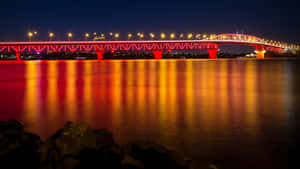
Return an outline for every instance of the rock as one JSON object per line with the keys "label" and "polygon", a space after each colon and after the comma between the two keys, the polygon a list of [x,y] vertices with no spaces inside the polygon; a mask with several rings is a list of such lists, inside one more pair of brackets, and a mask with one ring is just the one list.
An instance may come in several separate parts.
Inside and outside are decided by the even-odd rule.
{"label": "rock", "polygon": [[118,145],[114,144],[115,145],[105,147],[98,150],[98,159],[102,164],[102,166],[106,167],[119,168],[120,166],[120,164],[124,157],[123,156],[121,148]]}
{"label": "rock", "polygon": [[0,162],[1,166],[11,166],[8,168],[30,168],[34,169],[39,167],[39,161],[38,150],[41,143],[40,137],[34,134],[30,133],[24,132],[24,128],[22,124],[16,120],[12,119],[6,122],[0,122]]}
{"label": "rock", "polygon": [[[51,152],[54,151],[57,153],[57,160],[59,164],[56,166],[62,166],[61,162],[64,157],[67,156],[71,157],[77,160],[81,161],[82,155],[79,155],[87,151],[91,152],[96,151],[101,148],[113,145],[114,141],[111,133],[104,129],[100,130],[94,130],[90,128],[87,124],[83,123],[76,123],[68,122],[64,127],[48,139],[46,141],[40,148],[41,162],[44,167],[52,163],[50,159]],[[87,157],[92,157],[88,154],[86,154]],[[82,159],[83,161],[86,159]]]}
{"label": "rock", "polygon": [[80,161],[72,157],[65,157],[62,161],[62,167],[61,165],[62,169],[74,169],[77,165],[78,167],[79,162]]}
{"label": "rock", "polygon": [[0,123],[0,131],[10,131],[8,130],[23,131],[24,129],[24,128],[23,124],[18,121],[14,119],[11,119],[7,121],[8,122],[2,121]]}
{"label": "rock", "polygon": [[136,160],[132,157],[128,155],[125,155],[124,159],[121,162],[121,168],[124,169],[142,169],[144,168],[144,164],[141,162],[137,160]]}
{"label": "rock", "polygon": [[9,166],[9,168],[53,169],[93,169],[104,168],[135,169],[188,169],[190,165],[190,161],[186,160],[180,155],[160,145],[146,141],[136,141],[129,144],[127,146],[121,147],[114,142],[112,134],[105,129],[93,130],[87,124],[81,123],[76,123],[68,122],[63,128],[59,130],[52,136],[42,143],[39,136],[31,133],[25,132],[23,124],[15,120],[12,119],[6,122],[0,122],[0,162],[1,166]]}
{"label": "rock", "polygon": [[121,150],[118,145],[113,145],[105,147],[97,150],[95,149],[86,149],[81,152],[76,158],[80,160],[80,164],[74,169],[82,169],[87,168],[91,169],[104,168],[120,168],[120,163],[123,158]]}
{"label": "rock", "polygon": [[144,164],[145,168],[155,168],[174,169],[186,169],[190,168],[190,161],[187,160],[183,157],[177,153],[170,150],[160,145],[151,142],[145,141],[137,141],[130,144],[128,145],[129,149],[127,150],[130,156],[131,156],[135,159],[140,161]]}
{"label": "rock", "polygon": [[98,130],[93,130],[96,135],[96,144],[98,149],[99,149],[106,146],[111,145],[115,142],[114,141],[113,138],[112,133],[111,133],[105,129],[96,129]]}

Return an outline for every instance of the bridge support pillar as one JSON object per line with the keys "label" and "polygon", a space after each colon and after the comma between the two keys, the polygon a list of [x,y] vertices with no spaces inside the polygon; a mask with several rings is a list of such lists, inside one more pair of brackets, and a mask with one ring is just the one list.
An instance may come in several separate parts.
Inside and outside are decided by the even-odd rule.
{"label": "bridge support pillar", "polygon": [[21,54],[22,53],[18,52],[14,55],[16,55],[16,60],[18,61],[22,60],[20,58]]}
{"label": "bridge support pillar", "polygon": [[261,59],[265,58],[264,57],[265,49],[262,47],[256,47],[255,52],[257,56],[256,57],[256,58]]}
{"label": "bridge support pillar", "polygon": [[102,60],[103,58],[104,51],[98,51],[96,52],[95,52],[97,56],[97,60]]}
{"label": "bridge support pillar", "polygon": [[207,50],[209,54],[209,59],[213,59],[217,58],[217,53],[219,49],[217,48],[215,49],[207,49]]}
{"label": "bridge support pillar", "polygon": [[154,56],[155,59],[162,59],[163,50],[153,50],[152,52]]}

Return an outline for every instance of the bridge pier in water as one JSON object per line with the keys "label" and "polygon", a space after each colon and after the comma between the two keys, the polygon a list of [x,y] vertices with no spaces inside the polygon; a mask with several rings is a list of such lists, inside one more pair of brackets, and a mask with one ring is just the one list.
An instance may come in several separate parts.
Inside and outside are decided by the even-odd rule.
{"label": "bridge pier in water", "polygon": [[154,59],[162,59],[163,50],[153,50],[152,52],[154,56]]}
{"label": "bridge pier in water", "polygon": [[98,51],[94,53],[97,55],[97,60],[102,60],[103,58],[104,51]]}
{"label": "bridge pier in water", "polygon": [[219,49],[217,48],[215,49],[207,49],[207,50],[209,54],[209,59],[213,59],[217,58],[217,53]]}
{"label": "bridge pier in water", "polygon": [[262,47],[256,47],[255,52],[257,56],[256,57],[256,58],[261,59],[265,58],[264,57],[265,49]]}

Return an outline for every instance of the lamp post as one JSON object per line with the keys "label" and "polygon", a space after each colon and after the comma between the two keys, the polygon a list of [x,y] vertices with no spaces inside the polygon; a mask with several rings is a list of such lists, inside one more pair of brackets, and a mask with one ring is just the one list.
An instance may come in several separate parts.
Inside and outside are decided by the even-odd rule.
{"label": "lamp post", "polygon": [[119,37],[120,36],[119,33],[115,33],[115,39],[117,40]]}
{"label": "lamp post", "polygon": [[53,36],[54,38],[54,33],[50,32],[49,35],[50,41],[52,41]]}
{"label": "lamp post", "polygon": [[73,34],[72,33],[68,33],[68,40],[70,41],[73,36]]}
{"label": "lamp post", "polygon": [[155,34],[153,33],[151,33],[149,34],[152,40],[155,38]]}
{"label": "lamp post", "polygon": [[130,32],[128,35],[128,39],[129,41],[132,37],[132,34]]}
{"label": "lamp post", "polygon": [[90,33],[85,33],[85,40],[87,41],[90,35],[88,34]]}
{"label": "lamp post", "polygon": [[179,38],[180,36],[180,39],[183,39],[184,35],[185,34],[180,34]]}
{"label": "lamp post", "polygon": [[31,40],[31,39],[33,35],[33,33],[32,32],[28,32],[28,37],[30,42]]}
{"label": "lamp post", "polygon": [[111,32],[109,33],[110,37],[110,40],[113,40],[113,33]]}
{"label": "lamp post", "polygon": [[161,33],[161,39],[165,39],[166,36],[165,33]]}
{"label": "lamp post", "polygon": [[142,32],[140,35],[141,41],[144,37],[144,34]]}
{"label": "lamp post", "polygon": [[175,34],[173,33],[171,33],[170,36],[171,39],[174,39],[175,38]]}

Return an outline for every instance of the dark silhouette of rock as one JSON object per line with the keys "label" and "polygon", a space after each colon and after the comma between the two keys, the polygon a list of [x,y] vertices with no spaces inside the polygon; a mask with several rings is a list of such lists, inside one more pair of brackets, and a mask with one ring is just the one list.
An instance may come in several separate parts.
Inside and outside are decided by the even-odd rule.
{"label": "dark silhouette of rock", "polygon": [[125,155],[124,159],[121,162],[121,168],[124,169],[142,169],[144,168],[144,164],[141,162],[128,155]]}
{"label": "dark silhouette of rock", "polygon": [[23,124],[13,119],[6,122],[0,122],[0,162],[1,166],[9,166],[9,168],[29,168],[34,169],[39,167],[39,157],[37,151],[39,147],[41,142],[40,137],[34,134],[30,133],[24,132],[24,128]]}
{"label": "dark silhouette of rock", "polygon": [[112,134],[105,129],[101,129],[95,130],[90,128],[87,124],[81,123],[76,123],[68,122],[65,126],[50,137],[43,143],[37,135],[30,133],[24,132],[24,127],[22,123],[12,119],[6,122],[0,122],[0,162],[1,166],[10,166],[7,168],[52,169],[111,169],[109,168],[123,169],[185,169],[189,168],[189,161],[185,160],[182,156],[160,145],[154,143],[143,141],[139,141],[133,142],[125,146],[121,146],[115,143],[113,139]]}
{"label": "dark silhouette of rock", "polygon": [[[46,166],[53,165],[54,169],[55,168],[63,166],[62,161],[66,156],[71,157],[74,159],[77,159],[80,154],[85,151],[95,151],[98,149],[115,144],[111,133],[104,129],[98,130],[94,130],[90,128],[87,124],[83,123],[76,123],[68,122],[65,126],[48,139],[47,139],[45,143],[40,147],[41,161],[42,166]],[[52,162],[54,158],[57,162]]]}
{"label": "dark silhouette of rock", "polygon": [[129,155],[133,157],[133,158],[142,162],[147,169],[153,168],[170,169],[186,169],[190,168],[190,161],[186,159],[177,153],[155,143],[147,141],[136,141],[130,144],[129,143],[127,150]]}

